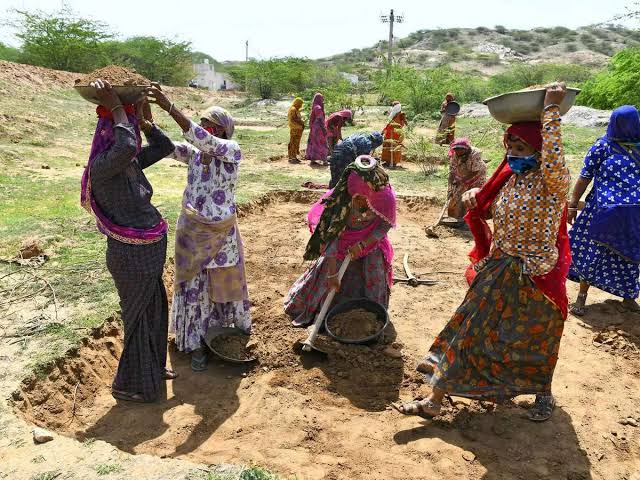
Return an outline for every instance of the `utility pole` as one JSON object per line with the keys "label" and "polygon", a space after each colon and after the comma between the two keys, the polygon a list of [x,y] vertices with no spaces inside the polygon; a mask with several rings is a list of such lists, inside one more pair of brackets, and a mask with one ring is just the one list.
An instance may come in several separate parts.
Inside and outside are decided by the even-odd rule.
{"label": "utility pole", "polygon": [[389,16],[383,15],[379,16],[382,23],[389,23],[389,29],[388,52],[388,62],[390,68],[392,64],[393,35],[393,29],[394,23],[404,23],[404,15],[394,15],[394,10],[391,8]]}
{"label": "utility pole", "polygon": [[248,39],[245,43],[245,61],[247,61],[248,63],[249,57],[249,42]]}

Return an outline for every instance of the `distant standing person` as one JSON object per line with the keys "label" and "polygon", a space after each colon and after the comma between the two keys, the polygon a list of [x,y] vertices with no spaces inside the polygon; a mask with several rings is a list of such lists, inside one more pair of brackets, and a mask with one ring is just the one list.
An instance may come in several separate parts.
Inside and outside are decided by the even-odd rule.
{"label": "distant standing person", "polygon": [[326,121],[328,152],[329,157],[332,153],[336,144],[342,139],[342,128],[346,122],[352,119],[352,114],[351,110],[345,109],[331,114]]}
{"label": "distant standing person", "polygon": [[327,140],[327,130],[325,122],[324,101],[324,96],[320,93],[315,93],[313,100],[309,120],[309,134],[306,152],[306,158],[313,163],[320,161],[326,165],[328,153]]}
{"label": "distant standing person", "polygon": [[177,222],[175,252],[175,280],[172,310],[172,327],[175,332],[177,350],[191,353],[191,370],[200,371],[206,369],[208,358],[201,341],[211,327],[235,327],[247,333],[251,330],[250,306],[245,271],[243,246],[237,222],[235,194],[242,155],[238,143],[232,139],[236,122],[224,108],[213,106],[202,113],[199,125],[188,119],[159,89],[148,89],[149,98],[170,114],[182,130],[186,143],[176,143],[174,158],[188,165],[187,183],[182,200],[182,210]]}
{"label": "distant standing person", "polygon": [[330,188],[334,188],[338,182],[343,172],[347,166],[356,160],[356,158],[362,155],[369,155],[384,142],[381,132],[373,132],[369,134],[360,133],[349,136],[336,146],[329,160],[331,173]]}
{"label": "distant standing person", "polygon": [[[568,278],[580,282],[580,292],[571,311],[576,316],[583,315],[589,287],[593,286],[624,299],[622,304],[628,311],[639,312],[640,308],[636,300],[640,292],[640,194],[640,118],[637,108],[626,105],[613,111],[606,134],[593,145],[587,155],[580,175],[575,184],[569,210],[569,221],[573,226],[569,233],[571,242],[572,262]],[[584,192],[593,179],[594,185],[587,197],[584,209],[576,219],[578,203]]]}
{"label": "distant standing person", "polygon": [[294,100],[288,111],[288,124],[290,131],[290,138],[288,146],[289,163],[300,163],[298,157],[300,148],[300,144],[305,125],[301,115],[301,111],[303,104],[303,100],[299,97],[294,99]]}
{"label": "distant standing person", "polygon": [[456,116],[447,113],[446,109],[450,102],[454,102],[455,98],[453,93],[447,93],[445,99],[441,105],[441,119],[436,137],[435,143],[439,145],[448,145],[455,139],[455,128]]}
{"label": "distant standing person", "polygon": [[[167,223],[151,202],[153,190],[143,170],[170,154],[174,148],[173,143],[153,122],[148,103],[140,103],[137,116],[132,105],[123,105],[118,95],[108,82],[99,79],[92,83],[101,104],[97,109],[98,121],[87,166],[82,177],[81,194],[81,205],[95,216],[99,230],[107,236],[106,264],[118,292],[124,329],[124,346],[112,387],[112,396],[119,400],[138,402],[153,402],[159,398],[164,380],[176,378],[176,374],[166,368],[168,324],[168,302],[162,277],[167,245]],[[148,144],[142,148],[140,130],[145,134]]]}
{"label": "distant standing person", "polygon": [[392,167],[397,165],[402,162],[403,156],[403,147],[404,135],[403,128],[407,125],[406,116],[402,110],[401,102],[395,101],[391,109],[389,116],[389,121],[383,130],[384,140],[381,159],[384,164]]}
{"label": "distant standing person", "polygon": [[462,195],[467,191],[473,188],[479,188],[483,186],[486,181],[486,165],[482,158],[482,152],[478,149],[472,146],[468,138],[460,138],[453,141],[450,146],[449,153],[448,206],[448,216],[461,221],[466,211],[462,201]]}

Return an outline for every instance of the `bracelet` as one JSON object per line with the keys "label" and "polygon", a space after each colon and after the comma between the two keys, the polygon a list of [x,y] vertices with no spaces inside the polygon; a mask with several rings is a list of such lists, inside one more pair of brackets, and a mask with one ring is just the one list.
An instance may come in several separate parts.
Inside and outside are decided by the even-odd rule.
{"label": "bracelet", "polygon": [[568,210],[571,211],[576,211],[579,209],[576,207],[568,207]]}
{"label": "bracelet", "polygon": [[168,113],[170,116],[174,107],[174,103],[171,103],[170,108],[168,112]]}
{"label": "bracelet", "polygon": [[560,108],[559,104],[548,104],[550,105],[546,105],[543,110],[545,110],[545,111],[551,107],[555,107]]}
{"label": "bracelet", "polygon": [[123,105],[121,104],[119,104],[109,110],[113,113],[114,113],[114,111],[118,109],[123,108]]}
{"label": "bracelet", "polygon": [[336,278],[338,275],[338,273],[336,273],[332,275],[327,275],[327,278]]}

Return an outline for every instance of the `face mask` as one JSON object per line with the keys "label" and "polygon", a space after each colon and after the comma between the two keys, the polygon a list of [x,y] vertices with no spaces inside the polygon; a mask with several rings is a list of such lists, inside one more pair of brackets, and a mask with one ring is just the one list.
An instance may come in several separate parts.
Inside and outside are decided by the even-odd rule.
{"label": "face mask", "polygon": [[517,174],[521,174],[526,172],[537,166],[538,162],[536,155],[524,156],[519,156],[507,155],[507,161],[512,171]]}

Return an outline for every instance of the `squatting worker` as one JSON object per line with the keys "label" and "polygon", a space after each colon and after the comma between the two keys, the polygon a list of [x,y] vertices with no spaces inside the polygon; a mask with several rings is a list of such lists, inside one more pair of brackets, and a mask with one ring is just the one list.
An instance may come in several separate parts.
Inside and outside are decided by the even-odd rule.
{"label": "squatting worker", "polygon": [[[470,209],[465,218],[474,236],[475,246],[470,255],[474,264],[467,271],[470,288],[464,300],[432,345],[418,369],[426,375],[432,391],[424,398],[394,407],[403,414],[433,417],[442,413],[441,401],[445,394],[499,402],[524,394],[536,394],[536,400],[528,415],[531,421],[543,421],[549,419],[556,404],[550,390],[568,307],[566,277],[570,263],[569,242],[566,228],[567,212],[566,204],[571,176],[564,160],[559,106],[567,92],[563,83],[547,87],[541,122],[515,123],[507,129],[504,138],[506,158],[482,189],[473,189],[465,194],[465,203]],[[494,228],[493,236],[485,220],[490,214],[493,218]]]}
{"label": "squatting worker", "polygon": [[[88,163],[82,178],[81,200],[83,207],[95,216],[99,230],[107,236],[106,261],[119,295],[124,329],[124,347],[112,387],[112,395],[120,401],[151,402],[159,398],[164,379],[174,379],[176,374],[166,368],[168,321],[168,303],[162,277],[167,245],[167,223],[151,202],[153,190],[143,170],[170,154],[174,148],[173,143],[154,123],[147,101],[140,102],[137,109],[132,105],[122,105],[118,95],[108,82],[99,79],[93,82],[100,104],[97,108],[98,120]],[[148,144],[141,147],[140,129],[145,134]]]}
{"label": "squatting worker", "polygon": [[482,152],[478,149],[472,146],[468,138],[458,138],[452,142],[448,153],[449,161],[448,194],[448,216],[461,221],[466,211],[462,201],[462,197],[465,192],[473,188],[478,188],[485,184],[486,178],[486,165],[482,158]]}

